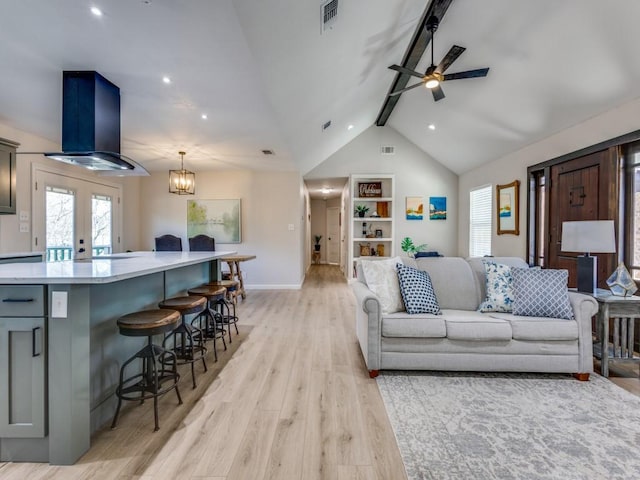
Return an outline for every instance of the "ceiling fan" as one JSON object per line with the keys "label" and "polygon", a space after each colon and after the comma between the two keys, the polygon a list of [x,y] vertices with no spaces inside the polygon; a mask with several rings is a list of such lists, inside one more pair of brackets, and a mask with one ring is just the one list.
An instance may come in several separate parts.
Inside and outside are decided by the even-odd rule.
{"label": "ceiling fan", "polygon": [[438,101],[446,97],[445,96],[440,84],[445,81],[468,78],[483,77],[487,75],[489,68],[485,68],[460,72],[449,74],[443,74],[451,65],[466,49],[460,46],[454,45],[445,56],[437,67],[434,65],[433,54],[434,34],[439,25],[439,20],[435,15],[428,18],[425,26],[431,34],[431,64],[424,74],[415,71],[398,65],[393,65],[388,68],[402,73],[421,78],[421,82],[391,93],[390,96],[395,96],[422,85],[431,90],[434,100]]}

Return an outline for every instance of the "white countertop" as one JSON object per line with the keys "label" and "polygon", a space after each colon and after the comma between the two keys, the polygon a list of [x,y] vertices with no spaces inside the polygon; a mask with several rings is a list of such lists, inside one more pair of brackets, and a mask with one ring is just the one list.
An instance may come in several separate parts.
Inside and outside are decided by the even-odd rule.
{"label": "white countertop", "polygon": [[93,284],[108,283],[204,262],[235,253],[231,251],[197,252],[145,252],[117,253],[106,257],[75,261],[23,263],[0,264],[0,284]]}
{"label": "white countertop", "polygon": [[15,258],[33,257],[38,256],[43,256],[45,252],[16,252],[12,253],[0,253],[0,259]]}

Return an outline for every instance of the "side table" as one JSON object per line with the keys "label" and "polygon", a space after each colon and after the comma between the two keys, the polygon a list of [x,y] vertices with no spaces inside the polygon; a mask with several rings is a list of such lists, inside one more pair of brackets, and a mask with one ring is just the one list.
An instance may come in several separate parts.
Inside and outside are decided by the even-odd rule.
{"label": "side table", "polygon": [[[640,296],[632,296],[624,297],[612,295],[610,291],[598,288],[593,297],[598,301],[599,307],[596,326],[596,340],[594,344],[594,356],[601,359],[601,374],[607,378],[609,374],[609,360],[640,362],[640,357],[634,357],[634,342],[635,320],[640,319]],[[609,345],[609,319],[613,319],[613,346]]]}
{"label": "side table", "polygon": [[251,260],[256,259],[255,255],[240,255],[227,255],[219,258],[221,261],[225,261],[228,265],[230,270],[230,279],[239,281],[239,287],[235,298],[237,298],[237,295],[241,295],[242,299],[246,299],[246,292],[244,288],[244,281],[239,263]]}

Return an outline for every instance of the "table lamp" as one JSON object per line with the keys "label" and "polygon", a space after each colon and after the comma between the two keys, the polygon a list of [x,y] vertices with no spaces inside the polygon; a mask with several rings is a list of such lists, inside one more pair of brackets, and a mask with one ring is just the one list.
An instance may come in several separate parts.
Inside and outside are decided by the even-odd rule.
{"label": "table lamp", "polygon": [[597,257],[591,256],[590,253],[615,253],[615,243],[614,220],[599,220],[595,221],[570,221],[562,223],[562,231],[561,250],[565,252],[583,252],[585,254],[577,257],[577,291],[594,294],[597,286]]}

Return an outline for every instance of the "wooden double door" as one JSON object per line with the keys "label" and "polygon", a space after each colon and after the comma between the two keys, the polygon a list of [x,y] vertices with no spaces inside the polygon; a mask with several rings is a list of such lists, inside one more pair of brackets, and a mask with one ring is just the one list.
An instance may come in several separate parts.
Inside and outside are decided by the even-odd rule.
{"label": "wooden double door", "polygon": [[[619,184],[617,148],[614,147],[554,165],[545,169],[548,176],[546,184],[548,203],[547,214],[540,217],[540,221],[544,221],[544,217],[548,217],[548,244],[545,264],[548,268],[567,269],[569,273],[569,286],[574,288],[577,284],[576,256],[582,253],[565,252],[561,251],[562,223],[566,221],[599,220],[615,220],[617,232],[619,195]],[[606,289],[606,279],[615,268],[616,254],[592,253],[598,257],[598,286]]]}

